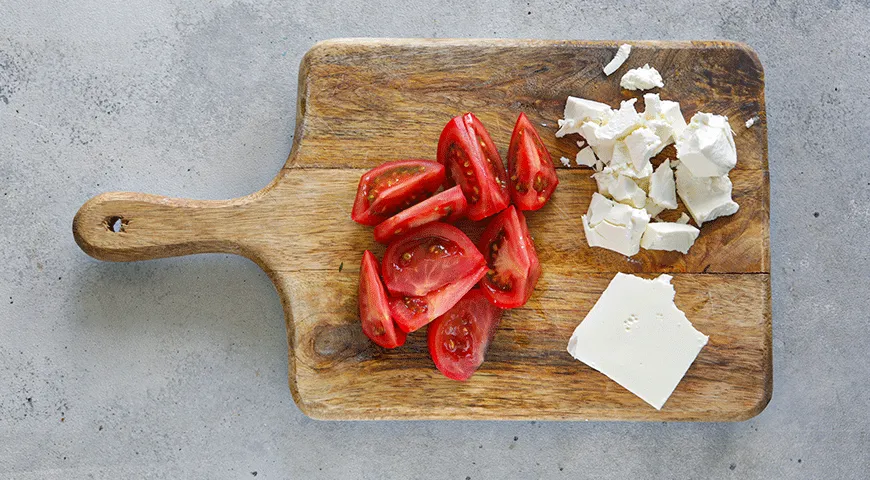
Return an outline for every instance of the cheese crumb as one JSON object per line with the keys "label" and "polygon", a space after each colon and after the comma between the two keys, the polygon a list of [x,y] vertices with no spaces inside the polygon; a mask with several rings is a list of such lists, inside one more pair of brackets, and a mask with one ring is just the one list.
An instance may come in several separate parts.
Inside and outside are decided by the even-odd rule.
{"label": "cheese crumb", "polygon": [[611,61],[602,69],[607,77],[608,76],[615,72],[627,59],[629,55],[632,47],[628,44],[623,44],[619,46],[619,47],[615,55]]}
{"label": "cheese crumb", "polygon": [[599,247],[611,250],[627,256],[633,256],[639,252],[641,239],[646,227],[649,223],[650,217],[644,210],[633,208],[627,205],[613,202],[600,194],[594,193],[587,213],[581,217],[587,242],[590,247]]}
{"label": "cheese crumb", "polygon": [[676,223],[681,224],[688,224],[690,220],[690,218],[684,211],[676,221]]}
{"label": "cheese crumb", "polygon": [[683,163],[676,169],[676,186],[679,196],[699,227],[704,223],[719,217],[732,215],[738,211],[739,205],[731,199],[732,183],[727,175],[719,177],[695,177]]}
{"label": "cheese crumb", "polygon": [[700,112],[693,116],[688,126],[676,139],[677,157],[691,172],[695,177],[718,177],[727,174],[737,163],[737,154],[732,131],[726,116]]}
{"label": "cheese crumb", "polygon": [[652,250],[678,251],[686,255],[701,231],[693,226],[685,224],[666,222],[657,222],[648,224],[641,240],[641,246],[645,249]]}
{"label": "cheese crumb", "polygon": [[657,168],[650,179],[649,198],[659,205],[668,209],[673,209],[677,208],[674,174],[670,166],[670,160],[668,159]]}
{"label": "cheese crumb", "polygon": [[569,158],[562,156],[564,157],[560,157],[560,160],[564,167],[570,167],[570,159],[567,159]]}
{"label": "cheese crumb", "polygon": [[753,126],[760,120],[760,116],[756,116],[749,118],[745,123],[745,128],[749,128]]}
{"label": "cheese crumb", "polygon": [[621,87],[628,90],[648,90],[656,87],[661,88],[664,86],[663,80],[659,72],[654,68],[649,66],[649,64],[645,64],[643,67],[632,69],[622,76],[620,83]]}
{"label": "cheese crumb", "polygon": [[592,167],[596,164],[597,160],[591,147],[587,146],[579,150],[575,158],[575,161],[578,166],[583,166]]}

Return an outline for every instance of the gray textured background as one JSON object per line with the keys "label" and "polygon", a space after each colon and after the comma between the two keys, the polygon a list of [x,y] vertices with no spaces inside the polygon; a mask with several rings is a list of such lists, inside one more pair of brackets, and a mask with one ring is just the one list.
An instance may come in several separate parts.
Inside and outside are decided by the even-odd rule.
{"label": "gray textured background", "polygon": [[[400,7],[360,1],[246,2],[242,1],[0,0],[0,478],[473,478],[866,478],[870,467],[870,337],[868,333],[870,192],[869,1],[833,0],[816,5],[779,1],[707,2],[547,1],[406,2]],[[285,334],[279,301],[267,277],[247,260],[220,255],[130,264],[99,263],[79,252],[70,235],[71,218],[85,199],[107,190],[131,190],[208,199],[236,197],[264,187],[284,162],[292,142],[298,65],[303,53],[318,40],[342,36],[507,37],[591,39],[729,39],[745,41],[756,48],[766,69],[770,148],[775,390],[771,405],[757,418],[738,424],[675,424],[488,422],[317,422],[300,414],[287,388]]]}

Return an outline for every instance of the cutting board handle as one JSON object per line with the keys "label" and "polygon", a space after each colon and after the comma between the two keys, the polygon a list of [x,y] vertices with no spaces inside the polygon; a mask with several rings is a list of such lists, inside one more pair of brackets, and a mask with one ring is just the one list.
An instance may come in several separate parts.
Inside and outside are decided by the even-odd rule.
{"label": "cutting board handle", "polygon": [[81,207],[73,221],[73,234],[78,245],[89,255],[100,260],[115,261],[135,261],[202,253],[235,253],[251,257],[250,252],[246,252],[245,231],[251,231],[238,224],[246,222],[245,207],[255,199],[255,195],[232,200],[204,201],[171,198],[140,193],[120,192],[108,192],[93,198]]}

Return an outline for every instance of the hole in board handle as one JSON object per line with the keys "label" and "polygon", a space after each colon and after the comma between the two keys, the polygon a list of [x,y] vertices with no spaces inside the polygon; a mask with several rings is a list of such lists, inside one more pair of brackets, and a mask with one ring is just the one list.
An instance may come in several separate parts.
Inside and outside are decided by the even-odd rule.
{"label": "hole in board handle", "polygon": [[128,221],[122,218],[123,217],[113,216],[105,219],[104,223],[108,231],[115,233],[119,233],[124,232],[126,226]]}

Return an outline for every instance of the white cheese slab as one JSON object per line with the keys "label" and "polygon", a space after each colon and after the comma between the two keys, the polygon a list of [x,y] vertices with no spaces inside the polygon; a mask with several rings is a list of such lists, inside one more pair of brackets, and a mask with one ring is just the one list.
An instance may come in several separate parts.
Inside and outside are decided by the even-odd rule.
{"label": "white cheese slab", "polygon": [[675,292],[669,275],[661,275],[653,281],[618,272],[591,310],[576,328],[568,343],[568,351],[573,357],[607,376],[657,409],[662,408],[709,339],[695,328],[674,303]]}

